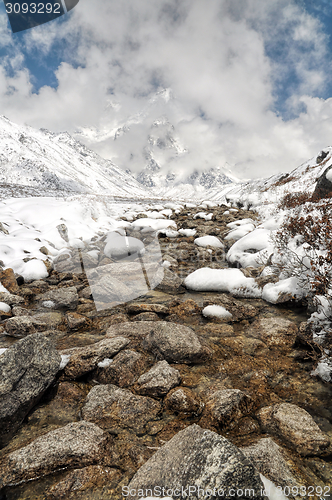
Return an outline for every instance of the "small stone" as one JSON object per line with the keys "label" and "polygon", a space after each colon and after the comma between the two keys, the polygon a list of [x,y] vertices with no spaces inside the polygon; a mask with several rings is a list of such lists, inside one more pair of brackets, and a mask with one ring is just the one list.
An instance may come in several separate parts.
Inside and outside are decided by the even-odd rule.
{"label": "small stone", "polygon": [[204,403],[189,389],[184,387],[180,387],[172,390],[168,394],[165,399],[165,408],[169,411],[179,413],[184,415],[188,415],[197,416],[201,414],[204,408]]}
{"label": "small stone", "polygon": [[274,347],[288,349],[294,345],[298,329],[295,323],[285,318],[279,317],[271,317],[266,318],[261,318],[254,322],[247,331],[247,334],[252,337],[256,338],[260,340],[270,347]]}
{"label": "small stone", "polygon": [[176,275],[176,274],[171,271],[167,269],[164,269],[164,276],[161,282],[155,289],[167,293],[177,294],[178,293],[184,293],[185,291],[184,287],[183,286],[183,280]]}
{"label": "small stone", "polygon": [[84,327],[88,326],[91,322],[86,316],[83,316],[75,312],[70,312],[72,313],[67,313],[66,318],[66,319],[69,329],[73,330],[77,330]]}
{"label": "small stone", "polygon": [[262,408],[257,415],[264,432],[269,432],[276,435],[297,451],[301,455],[305,456],[310,455],[320,455],[329,447],[330,441],[327,435],[323,433],[308,412],[298,406],[288,403],[282,403],[271,406]]}
{"label": "small stone", "polygon": [[157,363],[147,372],[140,376],[137,382],[136,391],[140,394],[155,397],[161,397],[167,394],[170,390],[181,382],[181,377],[179,371],[173,368],[165,360]]}
{"label": "small stone", "polygon": [[161,304],[134,304],[136,303],[127,305],[127,310],[129,314],[139,314],[145,312],[152,312],[158,314],[162,314],[167,315],[170,309],[166,306]]}
{"label": "small stone", "polygon": [[29,335],[38,331],[42,331],[47,329],[47,325],[43,322],[33,318],[29,316],[20,316],[16,317],[12,317],[5,321],[5,328],[8,335],[19,338]]}
{"label": "small stone", "polygon": [[13,269],[9,268],[8,269],[1,271],[0,272],[0,282],[11,294],[15,294],[19,292],[19,289]]}
{"label": "small stone", "polygon": [[156,313],[150,312],[144,312],[142,313],[137,315],[132,318],[132,321],[159,321],[160,319]]}
{"label": "small stone", "polygon": [[206,403],[206,413],[211,417],[213,422],[223,427],[229,425],[232,421],[237,420],[250,413],[253,406],[253,400],[243,392],[237,389],[226,389],[224,390],[219,390],[213,393],[208,399]]}
{"label": "small stone", "polygon": [[31,311],[25,308],[18,306],[14,306],[12,309],[12,315],[15,316],[31,316]]}
{"label": "small stone", "polygon": [[76,287],[72,286],[74,287],[63,288],[49,291],[39,296],[38,297],[38,301],[42,303],[42,302],[46,302],[50,301],[54,303],[54,308],[58,309],[59,308],[67,308],[73,310],[75,310],[78,304],[78,296]]}
{"label": "small stone", "polygon": [[24,303],[25,301],[23,297],[17,295],[4,292],[0,292],[0,302],[3,302],[11,306],[14,306],[19,305]]}

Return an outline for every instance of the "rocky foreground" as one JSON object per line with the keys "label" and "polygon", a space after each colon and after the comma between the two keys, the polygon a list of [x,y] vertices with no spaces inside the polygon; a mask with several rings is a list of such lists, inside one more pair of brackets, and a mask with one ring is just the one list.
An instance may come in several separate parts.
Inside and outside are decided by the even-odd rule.
{"label": "rocky foreground", "polygon": [[[0,293],[1,311],[0,348],[7,348],[0,357],[0,499],[111,499],[149,497],[156,487],[164,488],[163,496],[173,491],[173,498],[187,498],[189,486],[191,498],[200,498],[198,490],[213,491],[216,498],[244,498],[241,490],[252,489],[251,499],[266,497],[261,474],[293,498],[328,498],[332,482],[332,427],[331,386],[310,376],[320,351],[307,333],[305,310],[288,297],[282,298],[283,306],[272,306],[260,299],[244,299],[221,293],[193,293],[185,289],[182,279],[197,268],[206,267],[217,269],[227,267],[219,248],[195,246],[193,236],[180,236],[166,232],[158,238],[168,268],[160,285],[145,295],[107,309],[96,309],[87,275],[78,271],[76,257],[62,259],[46,279],[28,282],[9,269],[0,272],[0,282],[10,293]],[[189,208],[172,215],[180,229],[196,229],[195,238],[208,235],[223,239],[229,230],[228,223],[254,216],[252,212],[216,207],[210,220],[189,218]],[[112,259],[104,255],[105,241],[83,250],[83,262],[89,261],[90,267],[110,264]],[[203,315],[201,311],[210,305],[223,306],[231,315],[223,318]],[[261,288],[275,276],[260,277],[260,269],[242,269],[244,275],[253,277]],[[91,257],[91,250],[97,251],[99,257]]]}

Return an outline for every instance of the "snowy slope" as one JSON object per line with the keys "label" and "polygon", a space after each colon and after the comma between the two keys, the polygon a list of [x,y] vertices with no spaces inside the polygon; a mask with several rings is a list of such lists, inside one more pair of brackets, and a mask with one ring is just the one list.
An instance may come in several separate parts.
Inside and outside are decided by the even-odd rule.
{"label": "snowy slope", "polygon": [[228,192],[224,190],[219,190],[214,193],[210,193],[210,198],[216,201],[221,201],[225,200],[225,196],[231,202],[239,202],[256,206],[267,204],[278,203],[282,197],[288,193],[303,192],[311,193],[314,191],[317,179],[327,167],[332,164],[332,147],[327,147],[312,158],[289,173],[280,173],[264,179],[258,179],[235,186],[237,187],[232,186]]}
{"label": "snowy slope", "polygon": [[116,196],[144,197],[151,196],[151,192],[142,186],[132,177],[117,167],[110,161],[104,159],[74,139],[67,133],[54,134],[46,130],[37,130],[27,126],[19,126],[2,116],[0,120],[0,176],[2,184],[26,186],[30,188],[36,188],[42,192],[59,191],[73,193],[89,193]]}

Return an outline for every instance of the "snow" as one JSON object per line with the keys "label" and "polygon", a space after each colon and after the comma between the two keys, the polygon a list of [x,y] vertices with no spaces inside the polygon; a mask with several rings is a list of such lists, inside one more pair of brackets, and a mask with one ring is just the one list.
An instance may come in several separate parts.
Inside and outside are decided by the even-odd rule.
{"label": "snow", "polygon": [[273,252],[273,245],[270,239],[271,235],[271,231],[264,228],[258,228],[251,232],[234,243],[228,252],[226,257],[228,262],[231,264],[239,264],[243,267],[254,266],[252,267],[257,267],[262,264],[262,261],[266,260],[267,256]]}
{"label": "snow", "polygon": [[286,497],[277,487],[274,483],[261,474],[260,473],[260,477],[263,483],[265,492],[267,497],[271,500],[288,500],[289,497]]}
{"label": "snow", "polygon": [[171,220],[160,219],[143,218],[139,219],[138,219],[132,223],[132,226],[137,228],[141,228],[150,227],[155,231],[168,228],[171,227],[176,229],[177,227],[175,221]]}
{"label": "snow", "polygon": [[167,260],[166,260],[162,262],[162,267],[166,268],[170,268],[171,267],[171,263]]}
{"label": "snow", "polygon": [[197,233],[196,229],[179,229],[178,232],[184,236],[188,237],[193,236]]}
{"label": "snow", "polygon": [[331,382],[332,380],[332,359],[329,359],[327,356],[323,356],[319,362],[316,368],[316,369],[311,372],[311,375],[320,377],[323,381],[327,382]]}
{"label": "snow", "polygon": [[0,348],[0,357],[3,353],[4,355],[4,352],[8,349],[6,348]]}
{"label": "snow", "polygon": [[44,301],[42,304],[42,306],[46,308],[50,308],[50,309],[55,307],[55,303],[53,301],[49,300],[50,301]]}
{"label": "snow", "polygon": [[304,293],[301,289],[298,284],[298,279],[295,277],[291,277],[286,279],[281,280],[276,283],[269,283],[264,286],[262,294],[263,299],[270,303],[276,304],[281,293],[290,294],[292,297],[296,297],[298,300],[302,297]]}
{"label": "snow", "polygon": [[329,180],[332,184],[332,169],[330,169],[326,174],[326,179]]}
{"label": "snow", "polygon": [[202,236],[204,237],[196,238],[194,241],[195,244],[201,247],[205,247],[210,246],[217,248],[224,248],[224,246],[220,240],[217,237],[213,236]]}
{"label": "snow", "polygon": [[212,305],[205,307],[202,312],[203,316],[208,317],[214,317],[224,319],[231,319],[232,315],[228,310],[223,307],[219,305]]}
{"label": "snow", "polygon": [[157,234],[163,234],[167,237],[171,238],[175,238],[179,236],[179,232],[171,229],[162,229],[158,231],[157,230]]}
{"label": "snow", "polygon": [[107,358],[104,359],[98,363],[98,367],[100,368],[104,368],[110,366],[110,365],[113,361],[113,359]]}
{"label": "snow", "polygon": [[190,290],[205,292],[229,292],[237,296],[257,298],[261,297],[261,291],[253,278],[246,278],[239,269],[219,269],[201,268],[188,275],[184,281],[186,287]]}
{"label": "snow", "polygon": [[207,221],[212,220],[213,214],[213,213],[206,214],[208,213],[205,212],[198,212],[193,218],[193,219],[202,218],[200,219],[205,219]]}
{"label": "snow", "polygon": [[61,355],[61,361],[59,369],[62,370],[66,367],[70,360],[71,355]]}
{"label": "snow", "polygon": [[42,261],[38,260],[32,260],[26,263],[22,262],[13,262],[11,267],[15,270],[14,271],[23,276],[27,280],[37,280],[45,278],[49,275],[46,266]]}
{"label": "snow", "polygon": [[3,302],[0,302],[0,311],[7,313],[10,312],[11,308],[10,306]]}
{"label": "snow", "polygon": [[0,292],[5,293],[11,293],[3,286],[0,282]]}

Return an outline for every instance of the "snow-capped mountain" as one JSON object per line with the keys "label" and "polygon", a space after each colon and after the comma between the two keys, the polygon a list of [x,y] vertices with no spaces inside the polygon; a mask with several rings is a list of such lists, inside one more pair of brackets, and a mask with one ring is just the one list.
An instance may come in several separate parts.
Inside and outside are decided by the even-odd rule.
{"label": "snow-capped mountain", "polygon": [[[240,182],[233,175],[228,165],[222,166],[210,165],[204,170],[198,168],[188,173],[188,157],[191,152],[172,123],[172,118],[180,125],[185,122],[186,118],[178,115],[176,101],[170,89],[163,89],[155,94],[141,111],[129,117],[122,123],[117,123],[114,127],[105,125],[104,129],[82,128],[74,135],[87,144],[97,145],[99,151],[113,151],[115,160],[127,173],[132,174],[140,184],[153,190],[156,195],[177,198],[195,198],[203,196],[205,192],[219,187],[221,188],[233,182]],[[112,108],[116,117],[116,106],[113,104]],[[122,160],[127,153],[126,161]]]}
{"label": "snow-capped mountain", "polygon": [[102,194],[112,196],[143,198],[151,196],[151,192],[140,184],[130,175],[119,168],[109,160],[105,160],[72,137],[67,133],[55,134],[43,129],[37,130],[30,127],[15,124],[2,115],[0,119],[0,175],[2,184],[24,186],[37,189],[42,193],[56,192]]}

